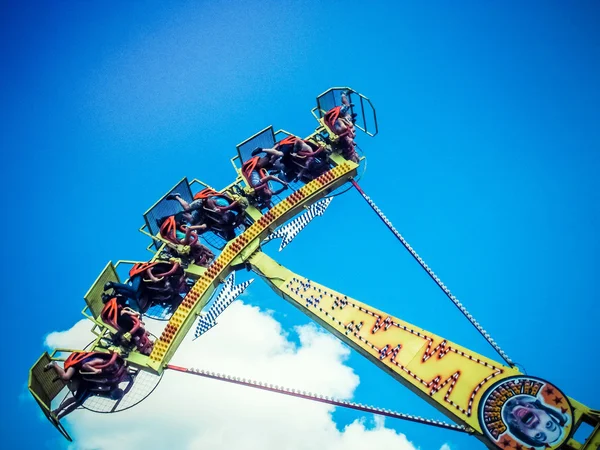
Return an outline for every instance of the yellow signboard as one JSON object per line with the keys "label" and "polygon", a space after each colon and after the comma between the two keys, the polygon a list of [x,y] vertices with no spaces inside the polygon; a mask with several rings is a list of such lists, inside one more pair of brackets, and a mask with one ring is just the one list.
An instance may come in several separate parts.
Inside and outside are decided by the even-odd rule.
{"label": "yellow signboard", "polygon": [[483,392],[496,381],[520,374],[517,369],[504,366],[443,338],[300,276],[279,265],[263,253],[257,253],[250,260],[253,269],[269,282],[282,296],[307,313],[343,340],[426,399],[445,408],[449,417],[482,433],[477,414]]}

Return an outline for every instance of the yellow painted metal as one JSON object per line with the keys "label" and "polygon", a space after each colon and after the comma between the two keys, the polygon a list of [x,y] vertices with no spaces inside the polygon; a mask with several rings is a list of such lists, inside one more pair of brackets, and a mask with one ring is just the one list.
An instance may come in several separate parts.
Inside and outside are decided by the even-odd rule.
{"label": "yellow painted metal", "polygon": [[[162,372],[216,288],[234,270],[248,264],[280,295],[371,361],[455,421],[465,426],[490,448],[498,449],[485,435],[477,413],[484,396],[495,388],[498,382],[522,375],[517,369],[505,366],[429,332],[293,273],[259,251],[262,240],[277,227],[354,176],[358,165],[334,153],[329,157],[335,167],[295,192],[265,213],[250,205],[244,211],[254,222],[245,232],[228,243],[216,260],[207,269],[192,265],[185,271],[197,280],[156,342],[152,354],[147,356],[134,352],[124,355],[130,365],[158,373]],[[29,390],[50,421],[70,440],[65,430],[50,414],[51,402],[66,384],[51,380],[43,368],[50,360],[62,360],[55,354],[74,350],[57,349],[50,355],[44,353],[29,372]],[[91,346],[92,351],[122,351],[118,348],[105,349],[100,342],[110,332],[116,332],[99,319],[102,289],[106,281],[118,281],[115,267],[109,263],[85,296],[87,306],[83,314],[95,323],[92,331],[97,337]],[[600,446],[600,413],[570,398],[567,407],[572,408],[573,421],[565,426],[566,436],[585,422],[594,428],[586,442],[580,443],[571,438],[561,448],[567,450],[597,450]],[[238,155],[230,161],[237,173],[235,181],[222,190],[238,200],[243,200],[239,190],[251,191],[241,174]],[[320,124],[319,128],[307,138],[317,142],[317,134],[325,132],[334,141],[338,138],[317,114],[315,108],[311,111]],[[174,246],[159,235],[152,236],[143,225],[139,231],[165,246]],[[272,127],[267,127],[237,146],[242,145]],[[198,183],[205,187],[211,187],[195,178],[190,184]],[[291,134],[283,129],[273,134]],[[157,258],[159,252],[148,248]],[[177,246],[179,252],[190,249]],[[161,198],[149,210],[154,208]]]}
{"label": "yellow painted metal", "polygon": [[[258,274],[281,296],[367,358],[378,367],[392,376],[453,420],[471,429],[478,438],[491,448],[496,448],[485,435],[481,427],[478,411],[483,394],[495,383],[507,378],[522,375],[516,368],[507,367],[488,358],[361,302],[305,278],[280,265],[264,253],[256,252],[248,261],[252,270]],[[573,426],[578,424],[582,416],[591,414],[590,409],[570,398],[569,400],[575,412],[574,422],[564,426],[564,435],[568,436]],[[572,440],[565,448],[577,449],[580,444]]]}
{"label": "yellow painted metal", "polygon": [[120,281],[116,271],[116,267],[110,262],[109,262],[94,282],[84,297],[87,306],[96,320],[99,317],[104,305],[102,299],[102,295],[104,291],[104,286],[108,281],[120,283]]}
{"label": "yellow painted metal", "polygon": [[[355,123],[354,126],[364,132],[369,136],[374,137],[378,133],[377,126],[376,114],[375,109],[370,99],[360,93],[355,91],[348,87],[332,87],[320,94],[317,98],[318,99],[332,91],[350,91],[361,98],[361,103],[363,99],[369,104],[373,111],[374,115],[374,123],[376,128],[375,133],[372,133],[367,130],[359,125]],[[320,116],[323,116],[327,111],[322,110],[318,107],[314,107],[311,111],[311,113],[316,120],[320,123],[322,127],[327,128],[324,125]],[[318,116],[317,111],[320,111]]]}
{"label": "yellow painted metal", "polygon": [[249,142],[258,136],[262,134],[270,129],[274,128],[272,127],[274,126],[270,125],[254,134],[238,144],[236,147],[237,148],[238,148]]}
{"label": "yellow painted metal", "polygon": [[[145,216],[157,206],[168,194],[169,193],[165,194],[161,197],[150,207],[147,210],[143,215]],[[184,181],[189,185],[188,180],[187,182],[187,177],[183,177],[180,181],[175,184],[168,192],[170,192],[177,186]]]}
{"label": "yellow painted metal", "polygon": [[[104,306],[102,296],[106,282],[110,281],[119,283],[120,281],[115,268],[121,264],[136,264],[140,261],[123,260],[119,260],[115,266],[110,261],[105,267],[87,292],[84,297],[86,306],[81,313],[93,323],[91,331],[97,337],[89,346],[89,351],[107,351],[104,339],[118,333],[118,330],[107,324],[101,319],[100,314]],[[149,368],[149,357],[135,351],[125,352],[119,347],[110,347],[110,350],[121,354],[129,364],[138,368]],[[185,268],[186,274],[192,278],[197,279],[205,273],[206,268],[191,264]],[[121,337],[124,341],[130,341],[132,336],[128,333],[124,333]],[[157,254],[152,260],[157,259]]]}
{"label": "yellow painted metal", "polygon": [[221,253],[196,282],[184,299],[170,320],[161,336],[157,339],[150,357],[150,367],[158,372],[162,371],[191,327],[197,315],[209,300],[214,290],[222,280],[229,275],[235,265],[240,264],[259,248],[260,243],[270,232],[296,214],[303,208],[313,203],[344,183],[356,174],[357,165],[349,161],[344,161],[315,180],[308,183],[262,215],[255,217],[255,222],[240,235],[228,243]]}
{"label": "yellow painted metal", "polygon": [[51,402],[67,384],[59,379],[55,380],[56,374],[53,370],[47,371],[44,370],[45,366],[52,361],[50,355],[45,352],[31,368],[29,372],[29,377],[28,386],[29,390],[45,412],[50,412],[51,408]]}
{"label": "yellow painted metal", "polygon": [[54,359],[45,351],[32,367],[29,372],[28,388],[30,392],[46,417],[52,424],[67,440],[72,441],[71,437],[62,425],[53,415],[51,411],[52,401],[65,387],[66,383],[59,379],[55,380],[56,374],[54,370],[46,371],[43,368]]}

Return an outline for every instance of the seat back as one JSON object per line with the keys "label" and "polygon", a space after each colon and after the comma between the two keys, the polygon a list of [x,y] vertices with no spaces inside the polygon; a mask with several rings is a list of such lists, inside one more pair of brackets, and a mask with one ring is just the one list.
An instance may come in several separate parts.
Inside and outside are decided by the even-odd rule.
{"label": "seat back", "polygon": [[71,437],[61,424],[56,419],[51,416],[52,402],[65,387],[66,383],[59,379],[55,380],[57,373],[53,370],[44,371],[44,367],[51,362],[50,356],[46,351],[42,355],[31,368],[29,372],[28,387],[30,392],[46,417],[61,434],[70,441],[72,441]]}
{"label": "seat back", "polygon": [[99,318],[103,308],[104,308],[104,304],[102,300],[102,295],[104,292],[104,287],[106,283],[110,281],[119,283],[120,281],[116,271],[116,269],[112,262],[109,262],[92,285],[84,297],[87,306],[95,319]]}
{"label": "seat back", "polygon": [[[355,127],[359,129],[370,136],[375,136],[378,132],[378,128],[375,110],[372,103],[368,98],[361,94],[348,88],[343,88],[338,87],[331,88],[317,97],[317,107],[316,109],[317,119],[323,119],[325,114],[334,108],[342,105],[341,97],[343,93],[348,93],[347,98],[353,106],[349,109],[351,114],[356,114],[355,119]],[[323,120],[318,121],[323,125],[325,125]]]}
{"label": "seat back", "polygon": [[[187,178],[183,178],[182,180],[165,194],[144,214],[145,223],[149,233],[155,237],[159,232],[160,226],[158,223],[160,219],[177,213],[183,211],[183,209],[177,200],[167,200],[166,197],[171,194],[176,193],[180,194],[183,199],[190,203],[193,201],[193,195],[189,184]],[[161,241],[154,241],[154,245],[157,250],[161,247]]]}
{"label": "seat back", "polygon": [[255,134],[236,146],[241,165],[253,157],[251,154],[254,149],[258,147],[265,148],[272,148],[276,143],[274,131],[272,125]]}

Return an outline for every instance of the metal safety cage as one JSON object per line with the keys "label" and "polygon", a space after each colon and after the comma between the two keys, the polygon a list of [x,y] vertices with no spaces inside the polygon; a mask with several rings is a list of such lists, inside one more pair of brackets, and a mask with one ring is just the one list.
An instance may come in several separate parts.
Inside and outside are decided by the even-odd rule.
{"label": "metal safety cage", "polygon": [[[154,238],[159,233],[160,227],[159,223],[160,219],[170,216],[183,211],[183,209],[177,201],[165,199],[171,194],[177,193],[186,201],[190,204],[193,200],[193,195],[189,184],[187,178],[184,178],[158,200],[149,210],[144,213],[145,227],[148,231],[148,233],[153,239],[155,249],[158,251],[163,244],[160,240]],[[144,232],[143,227],[139,230]]]}
{"label": "metal safety cage", "polygon": [[376,116],[376,112],[372,103],[367,97],[347,87],[335,87],[329,89],[317,97],[317,107],[311,111],[317,120],[322,119],[328,111],[337,106],[341,106],[342,102],[341,98],[343,93],[346,94],[351,105],[350,110],[351,114],[356,114],[356,118],[355,126],[370,136],[375,136],[378,132],[378,128]]}
{"label": "metal safety cage", "polygon": [[251,152],[258,147],[265,148],[272,148],[276,142],[272,125],[255,134],[236,146],[239,158],[242,164],[252,157]]}
{"label": "metal safety cage", "polygon": [[[240,175],[241,175],[241,165],[246,161],[252,157],[251,152],[258,147],[265,148],[273,148],[277,142],[273,128],[273,126],[268,126],[245,140],[236,146],[236,148],[238,155],[232,159],[232,163]],[[279,195],[273,195],[270,202],[274,205],[278,204],[283,198]],[[250,187],[245,179],[241,176],[244,184]],[[239,167],[236,163],[236,159],[240,165]],[[282,194],[286,192],[285,190]]]}
{"label": "metal safety cage", "polygon": [[[82,311],[85,316],[91,319],[98,319],[104,306],[104,303],[102,299],[105,283],[112,282],[120,283],[119,277],[116,271],[116,267],[110,261],[105,267],[84,296],[86,304],[86,308]],[[92,314],[92,318],[87,314],[88,310]]]}
{"label": "metal safety cage", "polygon": [[28,385],[28,389],[45,416],[52,424],[67,440],[72,441],[71,437],[62,425],[52,414],[52,401],[66,388],[67,384],[56,376],[56,372],[52,370],[45,370],[46,366],[51,362],[65,360],[55,355],[74,352],[79,350],[67,349],[55,349],[50,355],[45,351],[31,368],[29,372]]}
{"label": "metal safety cage", "polygon": [[[222,235],[217,232],[211,231],[207,231],[201,234],[202,239],[210,246],[219,251],[225,247],[228,241]],[[219,191],[207,184],[197,179],[193,179],[189,184],[190,188],[193,188],[194,195],[201,191],[202,189],[207,188],[214,190],[216,192],[236,195],[240,195],[234,190],[234,183]],[[236,237],[243,233],[250,224],[248,221],[244,221],[243,223],[234,229]]]}
{"label": "metal safety cage", "polygon": [[72,439],[66,430],[59,421],[51,415],[52,408],[52,400],[58,396],[62,390],[66,387],[66,383],[59,379],[56,379],[56,375],[54,371],[46,371],[45,368],[52,360],[49,354],[45,352],[32,367],[29,372],[28,389],[45,416],[52,424],[68,441],[72,441]]}
{"label": "metal safety cage", "polygon": [[53,359],[46,351],[31,368],[29,372],[29,377],[28,386],[29,390],[40,406],[45,413],[50,413],[51,409],[51,403],[65,387],[66,383],[56,376],[56,372],[44,369]]}
{"label": "metal safety cage", "polygon": [[[296,136],[291,133],[283,129],[278,129],[274,134],[277,143],[278,142],[290,136]],[[321,135],[317,133],[313,133],[307,137],[303,138],[303,140],[312,142],[318,145],[327,143],[323,140],[319,140],[321,137]],[[299,180],[288,182],[288,186],[291,192],[295,192],[307,183],[305,183]],[[279,198],[276,202],[278,203],[280,200]],[[290,194],[287,192],[286,196]],[[282,194],[286,193],[285,190]]]}

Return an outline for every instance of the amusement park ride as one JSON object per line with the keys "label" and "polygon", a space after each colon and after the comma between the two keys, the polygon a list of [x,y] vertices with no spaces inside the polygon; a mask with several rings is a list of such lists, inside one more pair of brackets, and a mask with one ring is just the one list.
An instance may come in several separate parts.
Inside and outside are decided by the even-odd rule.
{"label": "amusement park ride", "polygon": [[[312,112],[319,125],[311,136],[301,139],[285,131],[266,128],[237,146],[237,155],[231,160],[238,177],[220,192],[199,181],[183,179],[144,214],[145,224],[139,230],[153,240],[148,248],[154,255],[149,262],[120,261],[115,265],[109,263],[86,294],[83,314],[91,321],[95,340],[84,350],[60,349],[42,355],[29,371],[29,390],[48,419],[67,439],[72,440],[59,419],[78,407],[98,412],[116,412],[135,406],[153,392],[165,370],[177,371],[473,434],[491,449],[597,449],[600,445],[600,413],[563,394],[557,387],[540,378],[524,375],[426,264],[355,181],[364,157],[357,154],[354,141],[357,129],[371,137],[378,133],[375,111],[369,99],[350,88],[332,88],[320,95]],[[455,425],[221,374],[170,365],[171,359],[196,321],[195,337],[199,337],[216,324],[216,318],[251,282],[235,285],[234,273],[243,268],[257,273],[275,292],[453,420]],[[504,360],[502,364],[290,271],[262,252],[261,244],[280,237],[282,250],[314,216],[323,214],[332,196],[355,187],[388,228]],[[153,337],[143,328],[143,315],[167,322],[160,337]],[[575,441],[574,432],[584,423],[594,429],[584,442]],[[132,266],[127,283],[120,283],[116,268],[122,264]]]}

